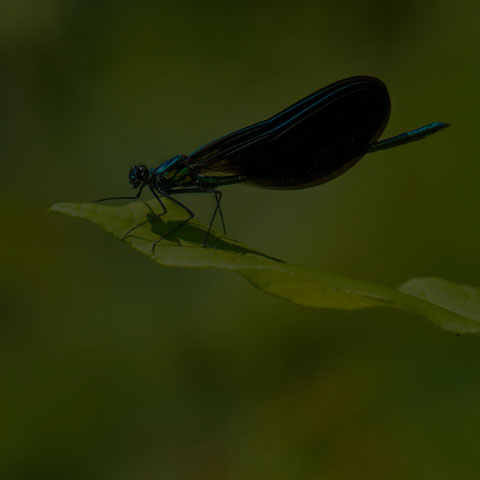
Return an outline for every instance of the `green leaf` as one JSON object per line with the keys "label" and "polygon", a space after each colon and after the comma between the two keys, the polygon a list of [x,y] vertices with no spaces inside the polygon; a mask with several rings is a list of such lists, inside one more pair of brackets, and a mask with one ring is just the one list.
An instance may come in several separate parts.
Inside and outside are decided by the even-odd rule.
{"label": "green leaf", "polygon": [[100,226],[116,238],[122,239],[128,229],[146,220],[153,220],[136,229],[124,239],[125,243],[164,266],[190,268],[211,268],[233,271],[243,276],[252,284],[266,293],[309,307],[351,310],[374,307],[388,307],[407,311],[422,315],[443,329],[457,333],[480,333],[480,289],[456,284],[435,278],[418,278],[409,280],[397,290],[367,282],[328,273],[316,268],[300,266],[287,263],[255,250],[228,237],[214,232],[209,236],[209,245],[215,248],[203,248],[203,241],[207,229],[205,225],[193,220],[159,243],[152,253],[152,243],[185,218],[185,213],[174,203],[165,200],[169,215],[155,219],[155,209],[159,206],[153,201],[133,203],[120,207],[114,207],[91,203],[85,204],[60,203],[52,206],[50,211],[88,220]]}

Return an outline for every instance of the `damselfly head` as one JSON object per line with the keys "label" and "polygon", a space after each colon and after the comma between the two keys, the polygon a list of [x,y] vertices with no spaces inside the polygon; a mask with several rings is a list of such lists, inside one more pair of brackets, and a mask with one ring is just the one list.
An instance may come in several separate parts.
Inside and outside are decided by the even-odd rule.
{"label": "damselfly head", "polygon": [[130,168],[129,173],[129,179],[130,183],[134,188],[138,188],[139,186],[148,182],[150,177],[150,172],[148,168],[144,165],[135,165]]}

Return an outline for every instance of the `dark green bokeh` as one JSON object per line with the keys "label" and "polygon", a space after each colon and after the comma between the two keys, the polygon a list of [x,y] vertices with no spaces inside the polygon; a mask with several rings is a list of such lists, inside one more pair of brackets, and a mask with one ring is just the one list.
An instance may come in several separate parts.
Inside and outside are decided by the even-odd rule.
{"label": "dark green bokeh", "polygon": [[[414,276],[431,275],[478,286],[480,201],[477,121],[479,108],[478,23],[480,8],[475,2],[305,2],[129,2],[7,1],[0,6],[1,198],[1,394],[0,477],[8,479],[266,479],[463,479],[478,478],[479,383],[480,339],[450,335],[414,316],[383,310],[346,313],[304,309],[261,294],[241,279],[221,272],[162,269],[89,224],[46,214],[47,206],[58,201],[86,201],[104,196],[128,193],[127,166],[139,161],[154,165],[177,153],[187,153],[218,136],[264,118],[329,82],[357,74],[379,75],[389,86],[393,106],[387,136],[434,121],[450,121],[452,128],[422,142],[366,157],[351,171],[323,187],[295,192],[277,192],[236,186],[225,188],[224,208],[230,235],[273,256],[392,286]],[[189,206],[204,213],[213,206],[211,199],[191,199]]]}

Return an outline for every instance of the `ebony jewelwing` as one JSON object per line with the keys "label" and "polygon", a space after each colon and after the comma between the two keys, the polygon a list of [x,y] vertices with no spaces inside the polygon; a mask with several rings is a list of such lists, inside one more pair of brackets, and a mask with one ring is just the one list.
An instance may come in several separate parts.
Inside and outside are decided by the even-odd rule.
{"label": "ebony jewelwing", "polygon": [[138,199],[145,187],[149,189],[163,210],[153,218],[134,226],[125,233],[124,238],[137,228],[167,213],[167,208],[160,198],[165,197],[184,209],[188,216],[152,244],[152,252],[159,241],[166,238],[194,217],[193,211],[173,196],[185,193],[212,193],[216,200],[216,206],[210,221],[203,245],[207,247],[207,242],[215,217],[219,212],[225,234],[225,227],[221,206],[222,192],[217,188],[239,182],[269,189],[303,189],[324,183],[340,175],[354,165],[366,154],[416,141],[447,127],[448,123],[436,122],[382,141],[378,141],[390,117],[390,98],[385,84],[377,78],[368,76],[357,76],[340,80],[313,93],[268,119],[226,135],[203,146],[189,155],[178,155],[151,169],[142,164],[132,166],[129,171],[129,180],[133,188],[139,190],[135,196],[107,198],[96,201],[120,199]]}

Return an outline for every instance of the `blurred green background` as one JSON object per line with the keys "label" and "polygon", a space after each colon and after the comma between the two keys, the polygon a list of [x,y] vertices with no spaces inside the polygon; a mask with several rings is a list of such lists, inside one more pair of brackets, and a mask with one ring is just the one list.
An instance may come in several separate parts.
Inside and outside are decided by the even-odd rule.
{"label": "blurred green background", "polygon": [[[195,480],[286,479],[476,479],[479,475],[480,338],[447,334],[416,316],[384,309],[346,312],[305,309],[260,293],[239,277],[222,272],[163,269],[88,223],[46,214],[47,207],[58,201],[84,201],[131,192],[126,176],[130,163],[143,162],[153,166],[176,154],[186,153],[221,135],[267,117],[326,84],[350,75],[367,74],[381,77],[390,88],[393,115],[384,135],[393,135],[433,121],[450,121],[452,128],[425,141],[367,157],[346,174],[320,188],[281,192],[234,186],[224,189],[224,211],[231,236],[279,258],[395,287],[412,276],[439,276],[455,282],[479,285],[479,145],[479,2],[369,0],[272,2],[111,1],[3,0],[0,7],[1,256],[0,323],[0,479],[191,479]],[[187,203],[204,217],[213,206],[212,199],[191,198]]]}

